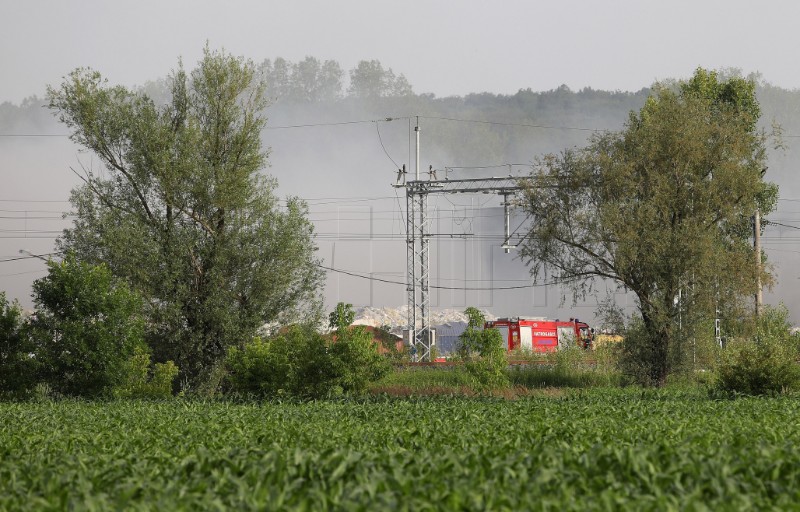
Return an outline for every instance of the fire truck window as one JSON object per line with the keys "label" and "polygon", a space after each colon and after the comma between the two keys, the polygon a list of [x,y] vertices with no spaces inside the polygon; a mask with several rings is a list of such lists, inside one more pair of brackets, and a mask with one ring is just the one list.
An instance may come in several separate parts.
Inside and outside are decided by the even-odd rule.
{"label": "fire truck window", "polygon": [[531,326],[520,326],[521,347],[523,351],[532,351],[533,349],[532,341],[533,339]]}
{"label": "fire truck window", "polygon": [[509,330],[508,326],[497,326],[496,328],[499,330],[503,339],[503,345],[506,351],[507,350],[509,349]]}

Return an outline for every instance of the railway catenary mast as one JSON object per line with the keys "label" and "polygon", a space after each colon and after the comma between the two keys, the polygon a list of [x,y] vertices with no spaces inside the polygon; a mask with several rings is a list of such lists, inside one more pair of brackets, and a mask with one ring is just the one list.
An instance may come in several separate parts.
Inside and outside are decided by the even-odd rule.
{"label": "railway catenary mast", "polygon": [[428,196],[434,194],[483,193],[495,193],[503,196],[503,200],[506,238],[503,244],[503,248],[507,254],[511,247],[509,243],[509,208],[514,204],[509,200],[522,189],[520,178],[512,176],[452,180],[448,179],[438,180],[434,172],[430,172],[427,180],[422,180],[420,169],[419,118],[415,128],[416,143],[415,180],[406,180],[405,167],[398,172],[398,181],[392,186],[406,189],[407,217],[407,270],[408,324],[409,340],[414,349],[414,359],[418,361],[430,361],[433,342],[430,323],[429,279],[430,275],[430,219],[427,212]]}

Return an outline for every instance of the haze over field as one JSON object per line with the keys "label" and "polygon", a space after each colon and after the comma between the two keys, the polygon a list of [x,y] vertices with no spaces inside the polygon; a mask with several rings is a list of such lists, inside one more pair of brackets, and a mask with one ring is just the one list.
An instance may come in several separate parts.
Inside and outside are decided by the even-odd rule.
{"label": "haze over field", "polygon": [[[672,2],[668,5],[633,1],[583,2],[428,2],[380,3],[361,1],[323,2],[139,2],[129,7],[101,1],[33,2],[9,3],[0,22],[4,76],[0,87],[0,123],[0,260],[14,260],[22,249],[38,254],[49,253],[59,230],[68,225],[59,215],[70,208],[65,199],[79,180],[69,169],[98,164],[63,137],[66,132],[40,105],[47,85],[58,86],[62,77],[76,67],[91,66],[113,82],[135,87],[167,76],[181,57],[187,69],[193,68],[206,44],[260,62],[281,57],[294,64],[309,56],[341,63],[345,96],[349,72],[362,60],[376,59],[407,79],[417,96],[406,102],[290,102],[276,94],[263,140],[271,149],[269,172],[279,180],[279,192],[308,198],[324,265],[368,276],[371,280],[330,272],[325,295],[328,305],[343,300],[357,305],[398,306],[405,302],[405,261],[403,191],[392,188],[398,165],[413,165],[410,125],[422,114],[422,163],[461,177],[525,173],[525,166],[541,154],[583,144],[594,129],[620,129],[629,110],[639,108],[654,80],[687,78],[698,65],[712,69],[736,68],[761,75],[762,126],[769,128],[773,120],[783,125],[787,149],[773,153],[767,178],[781,185],[781,201],[763,242],[779,282],[767,302],[786,301],[794,321],[800,321],[797,263],[800,252],[800,185],[795,174],[800,157],[797,150],[800,73],[793,54],[799,39],[794,26],[800,12],[796,2]],[[432,204],[438,238],[434,245],[434,307],[481,306],[498,315],[567,315],[577,309],[559,305],[559,291],[534,288],[499,291],[465,291],[458,288],[509,287],[526,284],[526,268],[499,248],[502,225],[500,197],[437,198]],[[0,263],[0,288],[30,307],[29,282],[44,275],[43,261],[28,259]],[[540,128],[463,123],[463,119],[544,126]],[[401,117],[396,121],[335,125],[327,123],[378,120]],[[577,314],[590,316],[595,303],[592,299]],[[512,229],[524,220],[512,219]]]}

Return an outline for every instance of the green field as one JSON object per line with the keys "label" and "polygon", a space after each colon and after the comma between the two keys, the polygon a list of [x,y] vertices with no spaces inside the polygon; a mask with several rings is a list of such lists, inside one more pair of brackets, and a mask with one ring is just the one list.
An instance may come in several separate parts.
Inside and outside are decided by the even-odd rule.
{"label": "green field", "polygon": [[369,399],[362,401],[288,403],[168,401],[162,402],[84,402],[0,403],[0,510],[211,510],[215,509],[308,510],[695,510],[798,509],[800,500],[800,401],[790,397],[714,401],[697,391],[594,389],[574,391],[560,397],[533,397],[514,400],[470,398]]}

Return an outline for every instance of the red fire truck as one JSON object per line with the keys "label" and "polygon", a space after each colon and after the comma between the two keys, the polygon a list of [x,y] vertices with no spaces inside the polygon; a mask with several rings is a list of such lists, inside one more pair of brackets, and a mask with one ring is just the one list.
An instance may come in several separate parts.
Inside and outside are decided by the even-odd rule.
{"label": "red fire truck", "polygon": [[592,348],[593,330],[587,324],[575,318],[568,321],[552,320],[540,317],[515,317],[513,318],[500,318],[496,320],[485,322],[484,329],[493,328],[499,330],[506,343],[507,350],[519,350],[535,352],[550,352],[569,347]]}

